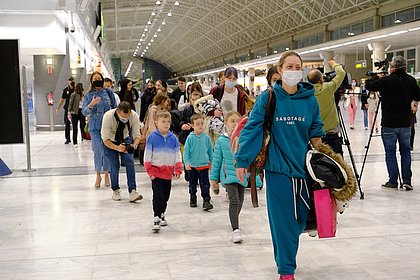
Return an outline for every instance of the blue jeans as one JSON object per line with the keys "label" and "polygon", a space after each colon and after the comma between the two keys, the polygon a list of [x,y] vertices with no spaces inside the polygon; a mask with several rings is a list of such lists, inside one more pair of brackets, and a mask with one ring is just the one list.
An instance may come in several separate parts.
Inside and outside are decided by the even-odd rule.
{"label": "blue jeans", "polygon": [[199,170],[194,169],[196,168],[191,168],[193,169],[188,171],[189,175],[189,192],[191,195],[195,195],[197,191],[197,187],[198,181],[200,184],[201,194],[202,198],[210,198],[210,194],[209,169]]}
{"label": "blue jeans", "polygon": [[92,150],[94,154],[94,161],[95,171],[98,172],[104,171],[108,171],[110,170],[110,166],[108,161],[104,156],[104,145],[102,139],[101,134],[99,130],[90,130],[89,132],[91,136],[92,148]]}
{"label": "blue jeans", "polygon": [[131,190],[136,190],[135,170],[134,163],[134,155],[127,153],[119,153],[118,151],[110,149],[104,145],[104,153],[106,158],[110,164],[111,167],[110,170],[111,187],[113,191],[120,189],[119,184],[119,171],[120,165],[119,158],[121,154],[121,161],[125,164],[127,181],[128,189],[131,194]]}
{"label": "blue jeans", "polygon": [[389,182],[393,184],[397,184],[398,176],[398,167],[396,155],[396,144],[398,139],[398,141],[401,159],[402,178],[403,182],[407,184],[411,184],[411,179],[412,175],[411,168],[411,153],[410,146],[411,128],[409,127],[396,128],[382,127],[382,138],[385,150],[385,159],[388,171],[389,178]]}
{"label": "blue jeans", "polygon": [[361,110],[363,111],[364,121],[364,127],[367,128],[369,127],[368,120],[368,110]]}

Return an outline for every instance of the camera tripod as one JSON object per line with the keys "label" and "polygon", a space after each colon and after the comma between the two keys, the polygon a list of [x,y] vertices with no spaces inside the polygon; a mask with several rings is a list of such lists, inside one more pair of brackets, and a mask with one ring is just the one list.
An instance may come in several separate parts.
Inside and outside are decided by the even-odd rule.
{"label": "camera tripod", "polygon": [[[360,182],[361,178],[361,175],[359,176],[356,166],[350,143],[347,132],[344,122],[342,114],[339,106],[337,106],[337,109],[339,117],[339,123],[343,144],[346,145],[348,150],[352,166],[356,179],[356,180],[360,194],[360,199],[364,199],[364,193],[361,188]],[[376,120],[376,115],[375,118]],[[363,171],[363,166],[362,169]]]}

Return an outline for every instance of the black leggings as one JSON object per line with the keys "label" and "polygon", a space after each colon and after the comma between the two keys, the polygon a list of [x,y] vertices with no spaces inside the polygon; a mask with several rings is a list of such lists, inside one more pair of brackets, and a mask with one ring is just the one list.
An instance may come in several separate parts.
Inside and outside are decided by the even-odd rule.
{"label": "black leggings", "polygon": [[86,139],[86,135],[84,131],[85,125],[86,124],[85,117],[81,112],[81,108],[79,108],[78,113],[79,114],[71,114],[72,118],[71,118],[73,133],[73,144],[76,145],[77,143],[78,127],[78,123],[80,120],[80,127],[82,139]]}

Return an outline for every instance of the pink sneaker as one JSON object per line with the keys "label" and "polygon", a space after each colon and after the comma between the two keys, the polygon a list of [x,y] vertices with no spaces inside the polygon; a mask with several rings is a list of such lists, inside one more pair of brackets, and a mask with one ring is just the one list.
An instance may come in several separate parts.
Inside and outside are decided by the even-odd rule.
{"label": "pink sneaker", "polygon": [[295,280],[294,275],[295,274],[290,274],[288,275],[280,275],[280,276],[279,280]]}

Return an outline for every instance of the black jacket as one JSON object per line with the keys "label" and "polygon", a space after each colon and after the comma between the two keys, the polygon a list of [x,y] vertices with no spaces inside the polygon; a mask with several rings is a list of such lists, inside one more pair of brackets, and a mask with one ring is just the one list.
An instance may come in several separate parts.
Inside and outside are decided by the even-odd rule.
{"label": "black jacket", "polygon": [[156,94],[156,90],[155,87],[151,88],[152,89],[146,88],[146,89],[140,99],[141,99],[140,115],[139,117],[141,122],[144,122],[146,115],[147,111],[149,107],[153,102],[153,100]]}
{"label": "black jacket", "polygon": [[172,93],[171,95],[171,99],[174,99],[178,105],[180,99],[182,95],[185,95],[186,91],[182,92],[179,88],[178,86]]}
{"label": "black jacket", "polygon": [[412,118],[411,103],[413,100],[418,101],[420,100],[420,89],[415,79],[409,75],[402,69],[395,70],[395,72],[388,76],[383,78],[374,77],[373,79],[366,81],[366,88],[370,91],[379,91],[381,96],[382,121],[381,124],[384,127],[396,128],[403,127],[410,127]]}

